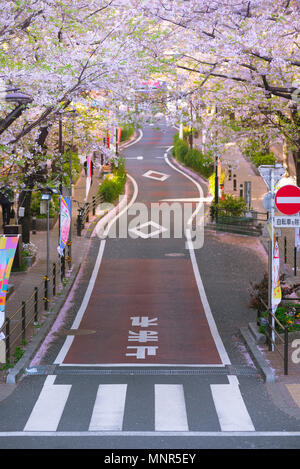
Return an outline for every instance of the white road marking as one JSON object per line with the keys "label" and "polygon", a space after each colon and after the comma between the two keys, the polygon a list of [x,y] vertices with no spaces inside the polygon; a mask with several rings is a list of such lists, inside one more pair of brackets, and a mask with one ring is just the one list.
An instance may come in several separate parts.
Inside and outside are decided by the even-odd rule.
{"label": "white road marking", "polygon": [[[229,357],[226,351],[220,336],[209,305],[200,274],[194,251],[193,244],[191,237],[191,233],[190,229],[186,229],[187,243],[193,268],[194,274],[196,281],[199,293],[208,323],[219,354],[221,358],[223,365],[231,364]],[[200,195],[200,199],[204,199],[202,189],[198,182],[188,175],[176,167],[168,160],[167,153],[173,147],[169,147],[169,148],[165,154],[165,160],[167,164],[190,180],[195,184],[198,190]],[[201,207],[201,203],[199,203],[197,209],[193,213],[188,222],[188,224],[191,224],[193,219]]]}
{"label": "white road marking", "polygon": [[158,181],[163,182],[170,177],[169,175],[162,173],[158,171],[152,170],[150,170],[143,174],[144,177],[153,179]]}
{"label": "white road marking", "polygon": [[143,160],[144,157],[142,156],[139,156],[135,157],[127,157],[125,158],[126,160],[131,159]]}
{"label": "white road marking", "polygon": [[[128,230],[140,237],[144,239],[149,239],[147,238],[153,237],[160,234],[160,233],[168,231],[164,226],[159,225],[151,220],[151,221],[145,223],[134,228]],[[155,228],[155,231],[153,231],[149,233],[144,233],[140,230],[142,229],[149,226]]]}
{"label": "white road marking", "polygon": [[166,199],[162,199],[159,201],[166,202],[210,202],[213,200],[213,196],[211,196],[204,198],[205,197],[193,198],[180,198]]}
{"label": "white road marking", "polygon": [[104,384],[99,386],[95,403],[89,427],[89,431],[122,431],[124,413],[127,387],[127,384]]}
{"label": "white road marking", "polygon": [[31,431],[56,431],[71,389],[71,385],[57,385],[53,384],[56,376],[50,375],[46,379],[43,387],[38,399],[24,428],[24,432]]}
{"label": "white road marking", "polygon": [[155,431],[188,431],[188,426],[186,410],[183,387],[182,385],[167,385],[155,384]]}
{"label": "white road marking", "polygon": [[228,431],[224,432],[220,431],[142,431],[60,431],[56,432],[46,431],[32,431],[28,432],[20,431],[0,432],[0,438],[32,437],[82,437],[98,437],[102,436],[131,437],[179,437],[181,436],[190,438],[191,437],[201,437],[205,438],[210,437],[225,438],[229,437],[242,438],[272,438],[276,437],[280,438],[293,437],[300,437],[300,431]]}
{"label": "white road marking", "polygon": [[128,148],[128,147],[137,143],[142,139],[143,135],[143,133],[141,129],[139,129],[139,132],[140,134],[138,138],[132,142],[122,146],[122,150],[124,148]]}
{"label": "white road marking", "polygon": [[214,384],[210,385],[214,402],[220,425],[222,431],[255,431],[255,429],[242,397],[239,387],[236,382],[232,382],[229,384]]}
{"label": "white road marking", "polygon": [[187,242],[188,246],[193,268],[194,274],[196,281],[199,293],[204,310],[210,329],[212,335],[216,345],[217,349],[222,361],[223,365],[231,364],[229,357],[226,351],[220,336],[214,319],[211,310],[205,291],[202,280],[200,274],[191,239],[191,233],[189,229],[186,230]]}

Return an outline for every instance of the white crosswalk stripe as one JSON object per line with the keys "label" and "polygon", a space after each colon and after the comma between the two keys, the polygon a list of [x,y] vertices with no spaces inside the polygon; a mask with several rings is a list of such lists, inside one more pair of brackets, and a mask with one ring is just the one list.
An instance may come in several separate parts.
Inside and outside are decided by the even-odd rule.
{"label": "white crosswalk stripe", "polygon": [[25,426],[24,431],[56,431],[60,420],[71,389],[71,385],[54,385],[55,376],[49,376],[47,377],[39,397]]}
{"label": "white crosswalk stripe", "polygon": [[[55,384],[55,376],[48,376],[24,428],[23,432],[57,432],[58,425],[62,431],[65,416],[64,412],[67,402],[69,413],[73,404],[79,406],[78,399],[70,398],[71,384]],[[158,432],[186,432],[193,431],[189,427],[189,415],[187,411],[186,398],[183,384],[153,384],[151,388],[154,396],[154,403],[153,407],[154,425],[149,422],[149,428],[144,430]],[[243,399],[238,382],[234,378],[229,376],[229,384],[209,384],[213,403],[211,411],[217,418],[220,426],[214,430],[223,432],[256,431]],[[100,384],[97,389],[93,405],[89,407],[89,423],[86,431],[122,432],[124,428],[124,423],[126,408],[126,402],[128,398],[128,384]],[[134,410],[142,413],[150,406],[141,397],[141,401],[137,402]],[[201,393],[199,393],[199,405],[208,405],[201,398]],[[198,422],[203,426],[204,422]],[[195,423],[195,415],[193,419]]]}
{"label": "white crosswalk stripe", "polygon": [[253,424],[247,410],[238,385],[234,383],[222,384],[211,385],[211,388],[214,402],[218,416],[220,425],[222,431],[255,431]]}
{"label": "white crosswalk stripe", "polygon": [[155,431],[188,431],[188,426],[184,394],[182,385],[167,385],[155,384]]}
{"label": "white crosswalk stripe", "polygon": [[120,431],[122,430],[127,384],[119,384],[115,385],[105,384],[99,386],[97,395],[89,427],[89,431]]}

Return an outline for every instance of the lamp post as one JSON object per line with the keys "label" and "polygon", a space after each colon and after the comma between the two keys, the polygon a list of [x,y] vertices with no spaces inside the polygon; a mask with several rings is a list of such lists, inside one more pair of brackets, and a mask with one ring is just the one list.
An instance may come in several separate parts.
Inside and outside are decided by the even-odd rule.
{"label": "lamp post", "polygon": [[28,95],[19,91],[19,88],[15,87],[5,87],[4,89],[0,89],[0,100],[4,100],[6,102],[16,103],[17,105],[4,119],[0,120],[0,134],[2,134],[17,118],[21,116],[27,105],[34,100]]}
{"label": "lamp post", "polygon": [[[71,220],[72,220],[72,162],[73,164],[72,155],[73,151],[74,133],[74,129],[76,113],[76,112],[75,108],[72,112],[73,119],[72,122],[72,127],[71,142],[70,151],[69,172],[69,186],[70,204],[71,204],[70,208],[70,212]],[[71,270],[72,262],[72,222],[70,224],[69,234],[68,245],[68,255],[67,259],[69,267],[69,270]]]}
{"label": "lamp post", "polygon": [[218,214],[218,210],[217,205],[219,201],[219,179],[218,170],[219,156],[216,152],[215,161],[215,220],[217,224]]}
{"label": "lamp post", "polygon": [[41,196],[41,200],[46,202],[47,227],[47,234],[46,253],[47,251],[46,260],[46,274],[44,278],[45,282],[45,308],[48,312],[49,304],[49,293],[50,271],[50,203],[53,194],[59,194],[59,190],[52,188],[46,187],[48,188],[40,188],[41,192],[42,192]]}

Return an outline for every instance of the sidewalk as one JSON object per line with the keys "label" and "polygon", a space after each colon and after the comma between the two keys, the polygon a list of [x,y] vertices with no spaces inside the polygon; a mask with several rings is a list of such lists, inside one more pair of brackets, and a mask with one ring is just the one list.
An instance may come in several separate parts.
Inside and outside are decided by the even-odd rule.
{"label": "sidewalk", "polygon": [[[12,272],[10,278],[9,282],[12,287],[12,292],[9,296],[6,303],[6,317],[11,318],[17,309],[20,308],[22,301],[27,301],[34,292],[34,287],[40,286],[41,293],[43,290],[43,278],[47,270],[47,231],[36,231],[35,235],[31,230],[30,240],[38,249],[37,257],[33,265],[24,272]],[[72,233],[72,259],[70,269],[68,262],[65,263],[66,283],[78,270],[90,239],[85,236],[88,230],[88,225],[99,217],[92,217],[92,212],[90,212],[89,224],[85,225],[81,237],[77,236],[76,222],[78,211],[78,203],[72,203],[72,225],[71,229]],[[59,223],[58,219],[50,233],[50,279],[52,271],[53,264],[58,262],[59,258],[57,250],[59,242]],[[74,188],[73,199],[84,205],[85,193],[85,175],[83,169]],[[60,273],[58,269],[56,277],[57,287],[56,296],[50,295],[49,311],[51,311],[56,302],[61,299],[63,291],[63,286],[60,280]],[[92,202],[92,197],[96,195],[101,179],[98,167],[94,172],[93,182],[90,189],[88,197],[88,202]],[[43,295],[39,295],[39,307],[38,322],[43,323],[44,318],[49,315],[44,309]],[[31,320],[31,324],[26,329],[26,344],[30,340],[35,333],[35,328]],[[11,320],[11,328],[15,327],[20,322],[21,312],[16,315],[16,319]],[[21,336],[18,341],[12,345],[11,359],[16,346],[22,346]]]}
{"label": "sidewalk", "polygon": [[[283,360],[279,352],[283,355],[283,346],[278,345],[279,351],[269,351],[267,345],[257,345],[248,330],[249,337],[249,341],[253,352],[260,362],[256,360],[256,364],[265,370],[268,375],[266,381],[270,380],[267,387],[271,397],[283,410],[291,415],[296,416],[300,419],[300,339],[296,348],[292,346],[294,342],[290,342],[288,350],[289,363],[288,376],[284,375],[284,371]],[[252,209],[261,213],[266,213],[262,203],[264,196],[269,190],[257,170],[242,154],[237,145],[233,142],[227,144],[225,153],[222,156],[222,169],[226,171],[226,176],[224,184],[224,192],[240,196],[240,190],[244,190],[244,181],[251,181],[252,197]],[[286,283],[290,285],[300,283],[299,256],[297,266],[297,276],[294,275],[294,229],[281,229],[281,235],[278,239],[281,259],[281,272],[286,274]],[[272,148],[279,162],[282,160],[281,156],[282,150],[281,145],[277,142]],[[295,167],[290,157],[289,160],[289,176],[295,179]],[[267,253],[268,240],[267,237],[261,237],[260,241]],[[286,238],[287,246],[287,264],[284,263],[284,238]],[[293,352],[295,362],[295,353],[299,348],[299,363],[294,363],[292,357]],[[200,139],[197,139],[194,143],[200,147]],[[229,172],[230,165],[232,166],[231,179],[229,176]],[[234,185],[234,179],[236,179],[236,191]]]}

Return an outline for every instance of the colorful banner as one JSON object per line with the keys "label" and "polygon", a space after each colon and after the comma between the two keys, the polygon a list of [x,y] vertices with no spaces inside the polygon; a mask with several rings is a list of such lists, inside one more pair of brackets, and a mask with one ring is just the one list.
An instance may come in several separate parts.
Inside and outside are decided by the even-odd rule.
{"label": "colorful banner", "polygon": [[111,142],[113,146],[114,145],[116,144],[116,129],[115,125],[113,125],[112,130],[112,138]]}
{"label": "colorful banner", "polygon": [[278,243],[275,238],[275,234],[274,232],[273,247],[273,260],[272,287],[272,313],[275,314],[277,308],[281,301],[282,295],[280,281],[280,265],[279,248]]}
{"label": "colorful banner", "polygon": [[[16,252],[19,236],[10,236],[9,237],[3,236],[0,237],[0,330],[5,322],[5,308],[6,298],[8,287],[8,283],[15,254]],[[0,333],[0,340],[4,339],[5,335],[2,333]]]}
{"label": "colorful banner", "polygon": [[117,137],[118,145],[120,145],[122,130],[122,128],[118,128],[117,131]]}
{"label": "colorful banner", "polygon": [[275,236],[275,230],[273,226],[273,234],[272,231],[272,223],[268,222],[266,226],[268,233],[272,241],[273,236],[272,271],[272,290],[271,301],[272,313],[275,314],[277,308],[281,301],[282,295],[281,287],[280,282],[280,263],[279,248],[278,243]]}
{"label": "colorful banner", "polygon": [[85,201],[87,201],[89,191],[91,186],[92,178],[92,166],[91,168],[92,162],[91,157],[87,157],[87,161],[86,176],[86,192]]}
{"label": "colorful banner", "polygon": [[63,256],[63,252],[67,244],[69,236],[71,221],[71,197],[66,197],[60,196],[60,240],[58,248],[58,252],[60,256]]}

